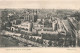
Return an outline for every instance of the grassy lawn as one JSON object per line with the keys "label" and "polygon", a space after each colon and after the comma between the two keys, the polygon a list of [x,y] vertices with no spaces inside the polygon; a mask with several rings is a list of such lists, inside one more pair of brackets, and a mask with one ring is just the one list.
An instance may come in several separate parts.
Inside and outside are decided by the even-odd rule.
{"label": "grassy lawn", "polygon": [[0,36],[0,47],[14,47],[18,46],[18,43],[19,41],[10,37]]}

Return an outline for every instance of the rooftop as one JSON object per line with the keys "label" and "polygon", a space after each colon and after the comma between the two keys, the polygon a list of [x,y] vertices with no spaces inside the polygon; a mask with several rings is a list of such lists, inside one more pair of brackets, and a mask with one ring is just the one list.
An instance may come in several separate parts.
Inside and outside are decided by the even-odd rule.
{"label": "rooftop", "polygon": [[64,26],[69,30],[71,29],[70,25],[68,21],[69,20],[62,20]]}
{"label": "rooftop", "polygon": [[26,22],[22,23],[18,25],[14,25],[14,26],[23,28],[27,28],[27,24],[30,24],[30,22]]}

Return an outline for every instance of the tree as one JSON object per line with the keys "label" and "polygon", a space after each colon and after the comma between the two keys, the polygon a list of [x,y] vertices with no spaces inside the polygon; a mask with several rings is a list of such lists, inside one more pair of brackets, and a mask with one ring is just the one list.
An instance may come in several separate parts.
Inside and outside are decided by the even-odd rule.
{"label": "tree", "polygon": [[35,36],[33,39],[34,43],[36,40]]}
{"label": "tree", "polygon": [[52,41],[51,40],[48,42],[49,46],[52,46]]}
{"label": "tree", "polygon": [[37,41],[39,44],[40,41],[38,37]]}
{"label": "tree", "polygon": [[72,17],[76,17],[76,18],[79,22],[80,18],[80,12],[76,11],[78,12],[75,12],[75,13],[70,16]]}
{"label": "tree", "polygon": [[40,43],[43,44],[43,39],[40,39]]}

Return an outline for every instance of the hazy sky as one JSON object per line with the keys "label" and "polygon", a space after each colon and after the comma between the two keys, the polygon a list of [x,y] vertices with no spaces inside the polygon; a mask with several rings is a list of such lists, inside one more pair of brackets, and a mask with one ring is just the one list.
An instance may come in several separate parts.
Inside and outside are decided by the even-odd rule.
{"label": "hazy sky", "polygon": [[32,0],[34,1],[28,0],[19,0],[21,1],[17,0],[12,1],[14,0],[0,0],[0,8],[45,8],[49,9],[47,8],[51,9],[55,8],[56,9],[80,9],[80,1],[78,0],[55,0],[57,1],[53,0],[54,1],[48,0]]}

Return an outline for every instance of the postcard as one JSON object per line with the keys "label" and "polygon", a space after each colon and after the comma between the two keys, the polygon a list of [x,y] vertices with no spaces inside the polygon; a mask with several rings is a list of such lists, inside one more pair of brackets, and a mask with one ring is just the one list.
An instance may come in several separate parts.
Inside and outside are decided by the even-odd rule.
{"label": "postcard", "polygon": [[1,0],[0,3],[0,52],[3,53],[19,53],[17,52],[22,53],[75,53],[79,52],[80,44],[80,1],[78,0],[49,0],[51,1],[47,0],[3,0],[3,1]]}

